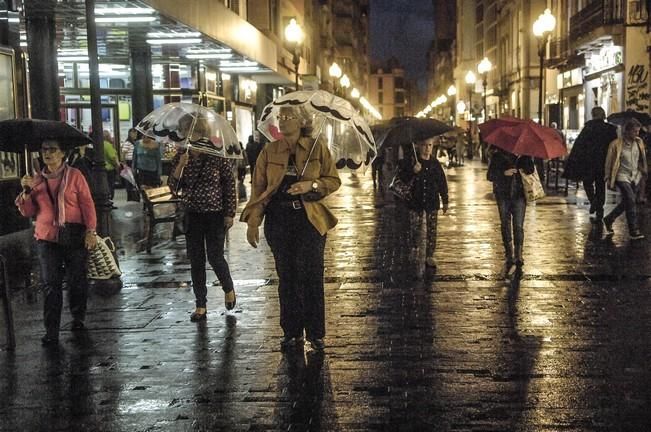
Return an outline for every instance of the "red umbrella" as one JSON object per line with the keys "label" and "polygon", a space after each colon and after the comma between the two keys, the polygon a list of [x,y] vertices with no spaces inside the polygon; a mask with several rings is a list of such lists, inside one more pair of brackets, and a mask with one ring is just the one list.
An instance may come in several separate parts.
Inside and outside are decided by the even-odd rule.
{"label": "red umbrella", "polygon": [[478,125],[483,138],[489,135],[494,131],[499,128],[516,126],[523,123],[525,123],[529,120],[525,120],[513,117],[501,117],[503,118],[491,119]]}
{"label": "red umbrella", "polygon": [[[497,147],[514,154],[530,156],[545,159],[552,159],[563,156],[567,153],[566,148],[559,133],[554,129],[540,125],[530,120],[522,121],[518,125],[505,126],[496,128],[490,133],[483,136],[484,141]],[[479,129],[483,132],[481,124]]]}

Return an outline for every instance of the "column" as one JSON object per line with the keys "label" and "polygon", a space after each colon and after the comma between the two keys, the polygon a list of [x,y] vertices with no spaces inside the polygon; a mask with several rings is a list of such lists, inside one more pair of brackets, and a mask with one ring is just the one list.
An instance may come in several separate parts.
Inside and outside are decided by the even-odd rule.
{"label": "column", "polygon": [[56,0],[35,0],[25,2],[25,12],[28,43],[31,104],[32,118],[56,120],[60,120],[59,86],[58,77],[55,14]]}
{"label": "column", "polygon": [[132,121],[134,126],[150,112],[153,110],[153,92],[152,69],[152,62],[151,51],[145,40],[144,34],[140,34],[137,32],[129,32],[131,87]]}

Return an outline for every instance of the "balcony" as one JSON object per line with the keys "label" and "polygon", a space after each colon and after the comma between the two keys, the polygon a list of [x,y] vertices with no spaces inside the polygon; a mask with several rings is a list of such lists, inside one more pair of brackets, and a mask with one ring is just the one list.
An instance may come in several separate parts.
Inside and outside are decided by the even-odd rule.
{"label": "balcony", "polygon": [[[594,1],[589,4],[583,9],[570,18],[570,39],[574,42],[583,37],[603,27],[625,23],[625,0],[602,0],[600,1]],[[610,29],[604,29],[604,33],[608,33]]]}

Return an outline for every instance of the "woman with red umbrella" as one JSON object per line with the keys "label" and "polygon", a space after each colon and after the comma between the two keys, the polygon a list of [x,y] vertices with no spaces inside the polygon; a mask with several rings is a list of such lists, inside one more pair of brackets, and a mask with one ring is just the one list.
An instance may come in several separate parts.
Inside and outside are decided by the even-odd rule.
{"label": "woman with red umbrella", "polygon": [[499,213],[502,239],[505,253],[505,262],[504,273],[505,277],[510,275],[515,264],[515,277],[522,276],[524,232],[523,226],[526,208],[526,202],[520,169],[527,174],[532,174],[534,170],[534,163],[532,158],[528,156],[519,156],[493,146],[490,149],[491,156],[488,168],[487,179],[493,183],[493,190]]}

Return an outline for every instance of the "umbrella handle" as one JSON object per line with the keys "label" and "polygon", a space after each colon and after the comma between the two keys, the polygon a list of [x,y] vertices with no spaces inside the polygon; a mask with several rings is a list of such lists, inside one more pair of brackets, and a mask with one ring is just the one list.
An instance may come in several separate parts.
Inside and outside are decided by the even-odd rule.
{"label": "umbrella handle", "polygon": [[418,159],[417,153],[416,151],[414,142],[412,141],[411,143],[415,158],[416,162]]}

